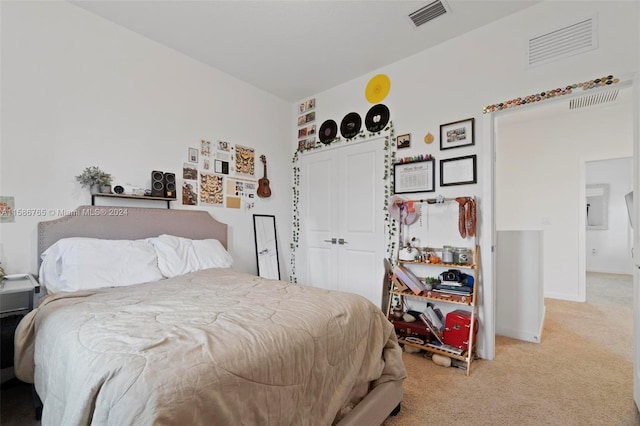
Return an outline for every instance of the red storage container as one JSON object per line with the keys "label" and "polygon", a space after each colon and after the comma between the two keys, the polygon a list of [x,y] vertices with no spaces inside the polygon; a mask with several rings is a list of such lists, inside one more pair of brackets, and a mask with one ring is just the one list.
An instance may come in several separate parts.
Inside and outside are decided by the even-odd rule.
{"label": "red storage container", "polygon": [[430,339],[430,332],[424,324],[419,320],[412,322],[407,322],[395,318],[391,318],[390,321],[393,323],[397,336],[402,338],[409,337],[417,337],[425,341],[426,344]]}
{"label": "red storage container", "polygon": [[[443,333],[443,339],[445,344],[457,347],[468,351],[470,325],[471,323],[471,312],[464,310],[456,310],[447,314],[445,320],[445,329]],[[477,318],[474,324],[474,334],[477,333]]]}

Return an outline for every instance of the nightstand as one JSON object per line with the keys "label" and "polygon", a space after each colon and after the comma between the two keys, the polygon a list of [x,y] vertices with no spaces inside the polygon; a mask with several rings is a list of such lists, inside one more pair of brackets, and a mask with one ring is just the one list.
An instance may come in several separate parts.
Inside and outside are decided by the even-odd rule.
{"label": "nightstand", "polygon": [[9,316],[26,314],[32,310],[34,306],[35,293],[39,293],[40,288],[39,284],[31,274],[14,274],[5,276],[4,280],[0,282],[0,319]]}
{"label": "nightstand", "polygon": [[14,377],[13,371],[14,339],[15,330],[22,317],[34,308],[35,293],[39,293],[40,289],[39,284],[31,274],[16,274],[5,276],[5,279],[0,282],[0,350],[1,354],[0,359],[0,384]]}

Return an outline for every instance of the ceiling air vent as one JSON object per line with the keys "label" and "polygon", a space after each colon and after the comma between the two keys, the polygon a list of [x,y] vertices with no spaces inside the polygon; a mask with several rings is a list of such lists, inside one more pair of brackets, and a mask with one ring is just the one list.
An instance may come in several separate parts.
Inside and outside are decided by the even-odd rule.
{"label": "ceiling air vent", "polygon": [[445,6],[444,2],[440,0],[436,0],[410,14],[409,16],[413,22],[416,27],[418,27],[448,12]]}
{"label": "ceiling air vent", "polygon": [[569,103],[569,109],[572,110],[576,109],[614,101],[617,99],[618,93],[618,89],[605,92],[596,93],[576,98],[571,99]]}
{"label": "ceiling air vent", "polygon": [[531,67],[551,62],[598,48],[597,16],[594,16],[544,34],[540,34],[528,40],[528,66]]}

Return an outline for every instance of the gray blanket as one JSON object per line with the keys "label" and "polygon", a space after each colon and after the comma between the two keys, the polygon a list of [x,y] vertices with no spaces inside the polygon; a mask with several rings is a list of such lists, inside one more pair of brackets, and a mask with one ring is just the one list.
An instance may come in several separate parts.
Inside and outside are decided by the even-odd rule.
{"label": "gray blanket", "polygon": [[227,269],[209,269],[167,280],[133,286],[46,296],[38,307],[22,320],[16,332],[16,374],[22,381],[33,382],[44,404],[42,425],[108,424],[113,425],[330,425],[376,385],[391,380],[402,380],[406,374],[393,328],[379,308],[360,296],[265,279]]}

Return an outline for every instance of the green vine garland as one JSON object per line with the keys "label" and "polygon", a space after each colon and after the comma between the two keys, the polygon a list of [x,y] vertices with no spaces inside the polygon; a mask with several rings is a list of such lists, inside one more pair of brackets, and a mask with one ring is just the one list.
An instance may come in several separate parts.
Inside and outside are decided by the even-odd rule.
{"label": "green vine garland", "polygon": [[[383,130],[379,132],[372,132],[366,133],[360,130],[359,134],[350,139],[344,139],[346,144],[357,139],[370,138],[381,135],[384,132],[389,132],[385,135],[384,150],[384,210],[385,214],[384,219],[388,238],[387,247],[387,255],[392,263],[395,258],[397,225],[390,217],[388,207],[389,198],[393,193],[393,167],[396,157],[396,146],[394,140],[395,131],[391,120],[388,126]],[[296,150],[292,158],[293,180],[292,225],[292,240],[290,244],[291,257],[290,255],[291,269],[290,282],[297,283],[296,268],[296,251],[299,247],[300,229],[299,202],[300,169],[298,162],[300,153],[323,148],[329,146],[316,141],[315,145]],[[344,140],[338,136],[332,142],[332,144]]]}

